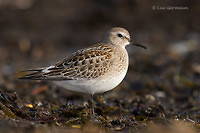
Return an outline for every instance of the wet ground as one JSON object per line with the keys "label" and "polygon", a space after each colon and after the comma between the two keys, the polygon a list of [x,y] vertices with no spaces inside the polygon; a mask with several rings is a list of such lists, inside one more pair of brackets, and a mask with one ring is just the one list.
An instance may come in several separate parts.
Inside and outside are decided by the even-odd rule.
{"label": "wet ground", "polygon": [[[144,132],[151,133],[155,132],[170,133],[180,132],[187,133],[200,132],[200,115],[200,51],[199,2],[195,1],[167,2],[161,1],[157,3],[140,1],[113,1],[109,2],[103,1],[66,1],[58,0],[57,2],[51,1],[15,0],[15,2],[0,2],[0,77],[0,132],[57,132],[116,132]],[[145,50],[132,46],[127,47],[130,57],[130,65],[126,77],[120,85],[113,90],[104,94],[95,96],[95,117],[90,116],[87,102],[88,96],[87,94],[74,93],[58,87],[50,82],[44,81],[27,81],[17,80],[15,76],[15,72],[25,69],[46,66],[56,62],[76,50],[90,45],[102,41],[105,32],[115,26],[119,26],[127,28],[134,39],[148,47],[149,49]],[[159,9],[153,10],[152,6],[163,6],[163,7],[176,5],[187,7],[190,9],[178,10],[163,10]]]}

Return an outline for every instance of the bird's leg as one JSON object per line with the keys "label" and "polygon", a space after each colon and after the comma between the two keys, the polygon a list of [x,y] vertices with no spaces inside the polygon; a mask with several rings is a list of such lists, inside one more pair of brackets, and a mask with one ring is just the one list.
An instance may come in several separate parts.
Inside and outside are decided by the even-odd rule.
{"label": "bird's leg", "polygon": [[94,108],[94,98],[93,100],[94,96],[95,95],[91,94],[88,101],[89,106],[90,110],[90,115],[94,116],[95,115]]}

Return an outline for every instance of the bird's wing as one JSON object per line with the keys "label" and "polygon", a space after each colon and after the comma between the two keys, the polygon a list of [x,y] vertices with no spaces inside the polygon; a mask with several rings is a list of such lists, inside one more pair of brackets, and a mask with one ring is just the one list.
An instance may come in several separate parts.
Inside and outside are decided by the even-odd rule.
{"label": "bird's wing", "polygon": [[20,79],[43,80],[72,80],[87,79],[91,79],[96,78],[103,75],[109,70],[112,63],[111,59],[113,52],[113,50],[108,45],[102,44],[98,44],[84,49],[79,50],[67,58],[61,61],[54,65],[44,68],[34,69],[23,71],[22,72],[21,77],[18,78]]}

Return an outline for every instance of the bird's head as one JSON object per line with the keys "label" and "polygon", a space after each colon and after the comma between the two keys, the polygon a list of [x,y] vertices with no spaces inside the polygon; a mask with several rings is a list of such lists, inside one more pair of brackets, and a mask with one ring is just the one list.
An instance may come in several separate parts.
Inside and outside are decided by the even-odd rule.
{"label": "bird's head", "polygon": [[106,33],[104,40],[104,44],[105,43],[109,45],[118,45],[122,47],[124,47],[130,44],[132,44],[146,49],[146,47],[138,43],[134,42],[132,42],[130,36],[129,32],[125,29],[120,27],[116,27],[111,29]]}

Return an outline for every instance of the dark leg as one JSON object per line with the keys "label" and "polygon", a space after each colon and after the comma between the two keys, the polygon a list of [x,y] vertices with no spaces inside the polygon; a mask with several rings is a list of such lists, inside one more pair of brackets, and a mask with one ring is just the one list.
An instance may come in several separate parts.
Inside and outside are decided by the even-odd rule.
{"label": "dark leg", "polygon": [[93,103],[94,105],[93,96],[95,95],[91,94],[88,101],[89,106],[90,110],[90,115],[94,116],[95,114],[94,110],[94,106]]}

